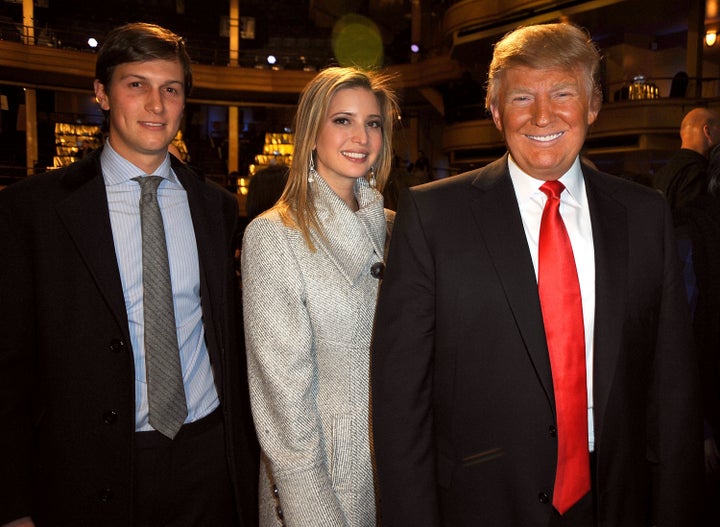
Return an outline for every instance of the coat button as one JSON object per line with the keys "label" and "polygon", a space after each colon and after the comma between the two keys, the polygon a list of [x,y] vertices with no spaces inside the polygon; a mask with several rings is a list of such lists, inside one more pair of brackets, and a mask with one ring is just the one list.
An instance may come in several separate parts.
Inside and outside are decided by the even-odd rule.
{"label": "coat button", "polygon": [[546,504],[550,502],[550,496],[547,492],[541,492],[538,494],[538,498],[541,503]]}
{"label": "coat button", "polygon": [[556,438],[557,436],[557,430],[555,426],[554,425],[550,425],[548,428],[548,434],[550,438]]}
{"label": "coat button", "polygon": [[378,279],[382,279],[384,274],[385,264],[382,262],[376,262],[371,266],[370,271],[371,275],[375,278]]}
{"label": "coat button", "polygon": [[118,416],[118,412],[113,410],[109,411],[108,411],[103,414],[103,422],[106,424],[114,424],[117,420]]}
{"label": "coat button", "polygon": [[282,508],[279,506],[276,507],[276,511],[277,517],[281,520],[283,520],[284,516]]}
{"label": "coat button", "polygon": [[112,500],[113,496],[113,492],[111,488],[106,488],[101,490],[99,497],[100,501],[106,503]]}
{"label": "coat button", "polygon": [[118,353],[124,350],[125,344],[123,340],[119,339],[112,339],[110,343],[110,351],[114,353]]}
{"label": "coat button", "polygon": [[276,485],[273,485],[272,490],[273,494],[276,498],[279,497],[279,491]]}

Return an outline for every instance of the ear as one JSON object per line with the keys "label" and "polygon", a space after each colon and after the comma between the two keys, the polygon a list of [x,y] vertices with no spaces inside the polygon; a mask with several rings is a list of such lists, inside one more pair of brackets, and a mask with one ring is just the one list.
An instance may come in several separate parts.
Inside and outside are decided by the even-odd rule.
{"label": "ear", "polygon": [[502,115],[500,111],[496,105],[491,105],[490,110],[494,123],[499,132],[503,133],[502,119]]}
{"label": "ear", "polygon": [[106,111],[110,110],[109,99],[104,86],[97,78],[94,82],[94,89],[96,101],[99,105],[101,109]]}
{"label": "ear", "polygon": [[601,106],[601,96],[598,94],[594,94],[591,98],[589,102],[588,109],[588,113],[587,117],[588,125],[592,125],[596,120],[600,110]]}

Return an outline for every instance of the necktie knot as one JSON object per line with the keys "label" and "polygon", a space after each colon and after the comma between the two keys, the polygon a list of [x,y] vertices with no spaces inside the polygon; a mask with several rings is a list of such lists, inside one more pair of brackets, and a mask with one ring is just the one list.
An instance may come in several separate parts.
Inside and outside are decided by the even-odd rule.
{"label": "necktie knot", "polygon": [[559,199],[561,194],[566,187],[560,182],[556,180],[546,181],[539,189],[550,199]]}
{"label": "necktie knot", "polygon": [[163,179],[161,176],[152,175],[148,176],[141,176],[133,178],[133,180],[138,182],[141,188],[141,197],[146,199],[146,196],[154,196],[157,194],[157,190]]}

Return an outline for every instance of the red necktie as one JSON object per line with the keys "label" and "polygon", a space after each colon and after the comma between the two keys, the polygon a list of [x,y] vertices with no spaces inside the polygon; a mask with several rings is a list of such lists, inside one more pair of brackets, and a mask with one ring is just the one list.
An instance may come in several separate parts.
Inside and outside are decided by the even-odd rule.
{"label": "red necktie", "polygon": [[580,287],[571,244],[559,210],[561,194],[565,187],[559,181],[547,181],[540,188],[548,197],[542,216],[539,241],[538,286],[552,373],[557,419],[558,455],[557,468],[553,496],[553,505],[561,515],[590,490],[590,468],[589,463],[585,347],[584,327]]}

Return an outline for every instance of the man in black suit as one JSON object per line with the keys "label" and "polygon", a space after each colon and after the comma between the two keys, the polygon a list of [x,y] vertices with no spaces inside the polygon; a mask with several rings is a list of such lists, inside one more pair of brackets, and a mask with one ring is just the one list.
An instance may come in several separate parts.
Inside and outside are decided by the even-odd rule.
{"label": "man in black suit", "polygon": [[670,206],[673,211],[687,205],[695,198],[706,194],[709,178],[707,172],[710,153],[714,146],[720,143],[720,116],[716,111],[706,108],[694,108],[683,117],[680,127],[681,148],[673,154],[668,163],[658,170],[653,179],[653,185],[664,194]]}
{"label": "man in black suit", "polygon": [[[400,201],[378,306],[371,367],[373,429],[382,527],[464,526],[505,527],[590,526],[621,527],[696,525],[702,481],[702,427],[697,368],[669,208],[657,192],[592,169],[579,158],[588,128],[598,115],[601,98],[596,82],[600,55],[586,33],[569,23],[523,27],[507,35],[494,47],[486,104],[506,143],[509,154],[481,169],[404,191]],[[559,290],[574,282],[575,291],[548,302],[554,291],[545,287],[562,253],[567,271],[555,284]],[[565,250],[548,249],[547,231],[564,231]],[[572,354],[576,368],[571,373],[559,366]],[[577,337],[565,348],[556,344],[572,333]],[[546,226],[546,210],[554,228]]]}
{"label": "man in black suit", "polygon": [[[110,124],[107,144],[69,167],[27,179],[0,192],[0,457],[0,524],[31,526],[126,526],[255,525],[257,456],[247,397],[244,354],[237,338],[233,255],[238,203],[231,194],[205,181],[167,152],[178,129],[192,81],[190,61],[182,39],[164,28],[148,24],[130,24],[111,31],[97,57],[95,95]],[[145,274],[140,197],[143,178],[160,183],[157,193],[167,251],[164,277],[170,276],[171,305],[157,315],[167,322],[174,352],[180,396],[169,399],[181,409],[172,428],[160,424],[146,374],[156,344],[147,338],[152,324],[150,292],[162,280]]]}

